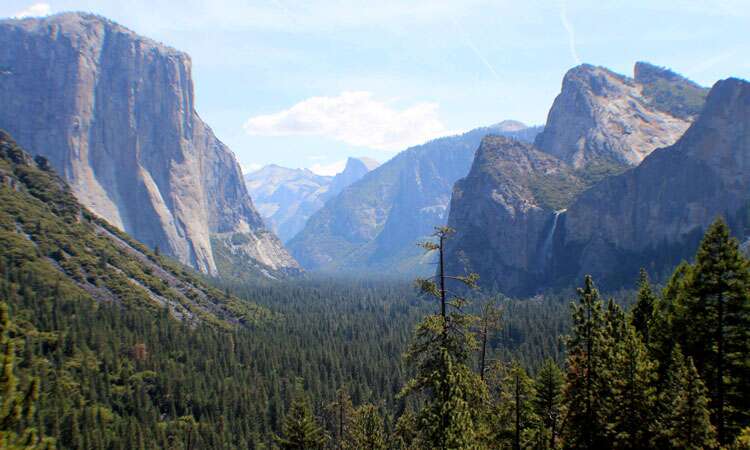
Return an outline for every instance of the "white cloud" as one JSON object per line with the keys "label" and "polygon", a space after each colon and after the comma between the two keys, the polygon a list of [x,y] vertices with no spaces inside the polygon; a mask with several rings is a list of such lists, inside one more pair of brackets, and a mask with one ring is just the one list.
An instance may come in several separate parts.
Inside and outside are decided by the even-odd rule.
{"label": "white cloud", "polygon": [[344,170],[346,165],[346,160],[342,160],[329,164],[324,164],[316,163],[309,167],[309,170],[319,175],[330,176],[336,175]]}
{"label": "white cloud", "polygon": [[50,4],[46,3],[36,3],[14,14],[13,18],[19,19],[28,17],[32,17],[45,16],[51,14],[51,8]]}
{"label": "white cloud", "polygon": [[327,137],[354,146],[390,151],[400,150],[410,146],[419,144],[448,133],[438,116],[438,103],[421,102],[404,109],[396,109],[384,101],[376,100],[369,91],[344,92],[337,97],[313,97],[302,101],[285,110],[273,114],[256,116],[249,119],[244,125],[246,132],[252,135],[271,136],[282,136],[299,135]]}

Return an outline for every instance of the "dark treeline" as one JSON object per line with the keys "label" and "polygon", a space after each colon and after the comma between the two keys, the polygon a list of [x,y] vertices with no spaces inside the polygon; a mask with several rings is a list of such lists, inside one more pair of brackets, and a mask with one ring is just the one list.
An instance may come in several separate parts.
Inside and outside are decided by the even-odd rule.
{"label": "dark treeline", "polygon": [[[33,379],[41,380],[34,418],[14,428],[31,427],[56,440],[58,448],[85,449],[122,448],[273,448],[273,436],[283,434],[283,418],[295,410],[294,401],[302,393],[311,400],[309,407],[334,446],[338,422],[335,404],[341,401],[343,389],[353,405],[373,404],[369,416],[387,417],[389,433],[403,411],[414,409],[422,400],[396,397],[413,372],[403,359],[417,322],[435,309],[436,303],[416,294],[412,283],[307,280],[296,283],[221,287],[267,307],[272,312],[266,320],[230,331],[209,325],[189,326],[151,308],[99,303],[60,288],[57,281],[8,257],[0,259],[0,296],[8,306],[11,323],[6,332],[14,345],[15,372],[20,390],[28,387]],[[561,359],[563,354],[558,335],[568,326],[567,303],[558,298],[525,302],[504,301],[503,327],[488,337],[488,363],[519,357],[530,371],[546,357]]]}
{"label": "dark treeline", "polygon": [[[321,279],[208,286],[192,273],[134,243],[127,244],[141,259],[115,245],[108,233],[129,240],[82,210],[43,160],[34,161],[6,141],[0,163],[0,448],[122,449],[339,448],[355,449],[512,448],[750,448],[750,268],[721,220],[708,230],[693,263],[680,265],[661,292],[649,284],[647,273],[641,273],[637,291],[618,293],[616,300],[603,301],[589,277],[580,291],[518,300],[490,297],[475,291],[475,276],[443,277],[406,282]],[[151,292],[179,303],[195,320],[181,321],[151,300]],[[451,230],[442,228],[426,249],[441,252]],[[465,299],[444,288],[445,279],[467,286]],[[182,280],[168,285],[157,273]]]}
{"label": "dark treeline", "polygon": [[[642,270],[632,308],[625,309],[613,299],[604,301],[588,276],[571,309],[572,322],[566,343],[566,357],[562,367],[552,358],[537,366],[533,375],[516,360],[486,363],[484,356],[488,336],[501,324],[502,309],[488,303],[478,316],[468,313],[467,300],[444,288],[448,279],[473,287],[477,279],[472,275],[454,277],[440,269],[434,279],[417,280],[422,292],[438,300],[439,310],[419,322],[406,357],[414,371],[397,398],[417,399],[394,419],[390,414],[380,415],[376,405],[364,404],[354,407],[345,390],[340,392],[337,427],[331,435],[315,422],[307,397],[301,389],[295,394],[293,413],[286,416],[276,444],[288,449],[325,447],[387,449],[493,449],[498,448],[651,449],[749,448],[750,444],[750,265],[724,222],[718,219],[705,234],[693,264],[682,263],[675,271],[660,296],[650,284],[646,272]],[[424,244],[428,250],[441,251],[452,230],[443,227],[436,234],[437,242]],[[478,370],[474,365],[476,352],[480,354]]]}
{"label": "dark treeline", "polygon": [[13,258],[0,259],[0,293],[8,311],[2,322],[3,442],[31,442],[39,448],[301,448],[688,448],[741,447],[748,442],[749,307],[750,271],[725,225],[718,221],[705,237],[694,263],[680,265],[660,294],[642,273],[637,292],[619,294],[620,301],[604,301],[588,278],[570,309],[569,297],[547,296],[521,301],[476,296],[470,302],[445,294],[433,280],[419,281],[423,295],[416,295],[413,284],[319,280],[261,286],[220,286],[271,310],[266,320],[231,330],[206,324],[190,326],[146,308],[95,302],[60,290],[54,277],[46,278],[15,264]]}

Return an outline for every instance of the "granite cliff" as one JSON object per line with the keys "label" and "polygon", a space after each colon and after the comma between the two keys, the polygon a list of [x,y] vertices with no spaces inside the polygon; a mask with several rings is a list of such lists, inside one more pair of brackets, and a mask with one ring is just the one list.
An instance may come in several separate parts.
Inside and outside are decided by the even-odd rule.
{"label": "granite cliff", "polygon": [[[693,255],[694,243],[705,225],[723,208],[735,215],[737,201],[730,206],[718,197],[689,200],[690,193],[711,192],[718,178],[708,176],[704,183],[687,158],[680,162],[679,152],[670,153],[671,163],[659,163],[644,179],[632,180],[669,149],[654,149],[674,144],[695,119],[706,100],[706,90],[669,70],[638,62],[633,80],[599,67],[584,65],[571,69],[564,78],[562,91],[553,104],[546,127],[532,146],[508,140],[484,139],[469,175],[454,187],[448,224],[458,231],[447,247],[449,271],[456,272],[467,270],[479,273],[482,287],[498,289],[509,295],[527,295],[551,287],[572,285],[583,273],[594,273],[609,286],[617,285],[614,274],[625,277],[621,282],[631,282],[642,264],[654,271],[671,269],[677,257]],[[694,135],[709,135],[705,127],[696,123],[675,146]],[[679,226],[670,222],[687,213],[693,218]],[[700,117],[705,120],[717,106],[707,105]],[[691,209],[690,213],[679,212],[680,207]],[[701,206],[706,201],[714,206]]]}
{"label": "granite cliff", "polygon": [[697,120],[675,144],[655,151],[637,167],[617,176],[606,179],[579,196],[564,215],[559,236],[555,236],[556,245],[551,279],[564,280],[590,273],[599,278],[605,285],[616,286],[633,279],[639,267],[645,267],[657,276],[665,274],[679,261],[693,254],[700,238],[707,227],[718,216],[724,216],[739,239],[745,239],[750,231],[750,97],[750,83],[737,79],[728,79],[716,83],[709,93],[706,103]]}
{"label": "granite cliff", "polygon": [[0,127],[9,131],[26,150],[45,156],[70,185],[74,194],[84,206],[140,241],[206,273],[218,275],[215,251],[242,259],[243,263],[268,275],[297,270],[297,265],[274,235],[265,228],[248,195],[240,169],[231,151],[218,139],[195,111],[190,56],[140,36],[109,20],[90,14],[66,13],[43,18],[0,20]]}
{"label": "granite cliff", "polygon": [[489,280],[510,295],[524,292],[519,287],[533,285],[539,282],[550,262],[552,246],[551,236],[555,233],[561,208],[570,201],[569,197],[580,190],[584,184],[569,165],[527,144],[503,137],[488,136],[481,142],[468,176],[456,183],[452,195],[448,225],[457,231],[446,243],[446,265],[449,273],[473,272],[479,274],[482,282]]}
{"label": "granite cliff", "polygon": [[536,139],[535,144],[538,148],[578,168],[584,168],[588,165],[604,163],[626,167],[637,165],[653,150],[674,143],[688,127],[692,118],[690,112],[700,109],[705,95],[704,89],[674,73],[645,63],[638,63],[635,68],[635,78],[619,75],[605,68],[584,64],[571,69],[564,77],[561,91],[551,107],[544,130]]}

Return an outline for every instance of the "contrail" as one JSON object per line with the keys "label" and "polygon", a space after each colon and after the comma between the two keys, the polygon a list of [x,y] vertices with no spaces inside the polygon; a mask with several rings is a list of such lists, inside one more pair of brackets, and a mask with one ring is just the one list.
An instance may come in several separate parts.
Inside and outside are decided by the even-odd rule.
{"label": "contrail", "polygon": [[577,52],[576,45],[575,35],[575,31],[567,16],[567,9],[566,0],[560,0],[560,17],[562,24],[566,31],[568,35],[569,47],[571,54],[576,63],[577,64],[581,64],[581,60]]}
{"label": "contrail", "polygon": [[484,56],[473,42],[463,30],[455,18],[451,17],[452,22],[457,30],[459,35],[467,46],[470,48],[479,59],[487,68],[496,79],[497,81],[501,81],[501,78],[498,73],[490,63]]}

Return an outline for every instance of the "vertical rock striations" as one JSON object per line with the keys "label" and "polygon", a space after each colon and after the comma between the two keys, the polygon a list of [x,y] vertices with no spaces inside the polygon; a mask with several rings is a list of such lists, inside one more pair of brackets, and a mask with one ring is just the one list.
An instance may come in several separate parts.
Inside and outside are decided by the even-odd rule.
{"label": "vertical rock striations", "polygon": [[155,247],[204,272],[214,275],[218,274],[212,243],[228,248],[269,273],[296,269],[296,263],[285,251],[276,237],[265,228],[250,199],[234,156],[195,112],[190,58],[185,54],[140,36],[115,23],[91,14],[67,13],[40,19],[2,20],[0,26],[0,128],[6,128],[24,148],[47,157],[68,182],[81,203],[102,217],[150,246]]}
{"label": "vertical rock striations", "polygon": [[[644,63],[637,63],[634,80],[598,67],[584,65],[571,69],[564,78],[562,91],[553,104],[544,131],[535,139],[536,147],[497,138],[485,138],[468,176],[455,184],[448,223],[458,233],[448,246],[448,261],[454,271],[468,270],[480,273],[480,285],[514,295],[528,295],[550,287],[569,286],[585,273],[593,273],[604,286],[614,287],[633,280],[640,266],[647,266],[657,278],[661,269],[670,270],[681,257],[693,254],[694,246],[704,227],[719,214],[726,214],[738,230],[748,227],[744,218],[750,210],[747,177],[748,137],[745,84],[736,80],[717,84],[706,103],[706,90],[673,72]],[[705,102],[705,107],[697,122],[685,133]]]}
{"label": "vertical rock striations", "polygon": [[692,254],[704,230],[718,216],[723,215],[739,238],[746,238],[750,226],[750,83],[735,78],[717,82],[711,90],[699,118],[674,145],[654,152],[637,167],[618,176],[607,179],[580,195],[565,214],[564,238],[555,255],[555,276],[562,279],[580,276],[590,272],[613,287],[635,278],[639,267],[646,267],[655,274],[667,273],[672,266]]}
{"label": "vertical rock striations", "polygon": [[551,248],[557,229],[561,206],[568,203],[574,193],[579,192],[583,183],[568,165],[554,157],[535,149],[532,145],[501,137],[488,136],[482,141],[468,176],[457,182],[453,190],[448,225],[456,230],[456,235],[448,241],[446,266],[451,273],[473,272],[480,275],[480,280],[484,286],[497,288],[510,295],[525,294],[527,287],[540,283],[549,264]]}

